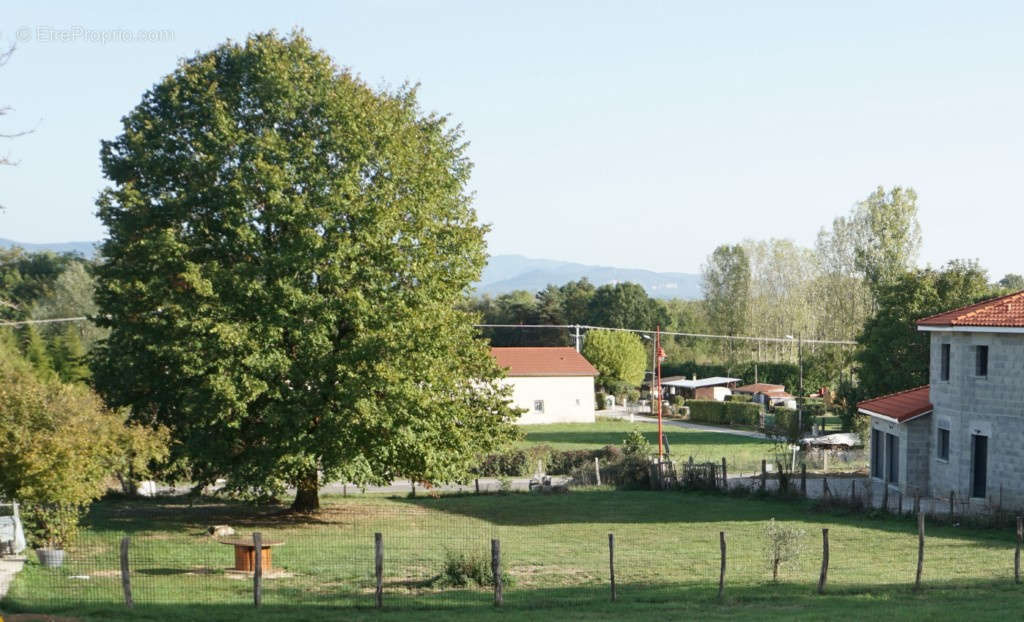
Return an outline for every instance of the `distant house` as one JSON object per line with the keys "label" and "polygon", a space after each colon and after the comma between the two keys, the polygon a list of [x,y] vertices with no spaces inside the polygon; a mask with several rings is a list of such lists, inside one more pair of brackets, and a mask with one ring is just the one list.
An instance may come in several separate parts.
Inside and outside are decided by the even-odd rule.
{"label": "distant house", "polygon": [[1005,507],[1020,507],[1024,502],[1024,480],[1020,479],[1024,463],[1024,419],[1021,415],[1024,397],[1024,291],[918,320],[917,329],[930,335],[929,385],[859,402],[858,411],[871,417],[870,473],[875,480],[908,495],[947,496],[952,490],[957,498],[1000,503]]}
{"label": "distant house", "polygon": [[792,408],[796,408],[796,403],[795,399],[792,395],[785,391],[785,386],[781,385],[762,383],[755,383],[734,388],[732,393],[750,395],[754,402],[767,406],[780,406]]}
{"label": "distant house", "polygon": [[583,356],[570,347],[496,347],[491,349],[492,354],[500,366],[506,370],[507,378],[503,381],[513,388],[512,402],[515,407],[526,410],[516,423],[523,424],[554,423],[591,423],[595,421],[595,398],[594,379],[598,372]]}
{"label": "distant house", "polygon": [[693,378],[687,380],[684,376],[664,377],[661,382],[664,396],[679,395],[691,399],[713,400],[724,401],[726,395],[731,394],[732,390],[742,379],[722,377],[713,377],[701,379]]}

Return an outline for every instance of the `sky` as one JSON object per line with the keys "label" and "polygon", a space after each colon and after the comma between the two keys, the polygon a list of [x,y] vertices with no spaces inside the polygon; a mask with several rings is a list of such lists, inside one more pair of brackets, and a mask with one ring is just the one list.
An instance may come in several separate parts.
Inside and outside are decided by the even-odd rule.
{"label": "sky", "polygon": [[978,258],[995,280],[1008,272],[1024,272],[1020,241],[1024,218],[1020,186],[1024,153],[1024,4],[974,2],[709,2],[206,2],[157,3],[5,2],[0,15],[0,43],[17,43],[17,50],[0,72],[0,104],[15,108],[0,120],[0,135],[31,128],[32,134],[0,142],[0,152],[18,161],[17,167],[0,167],[0,237],[29,242],[96,240],[106,235],[93,203],[105,184],[98,163],[99,143],[120,133],[119,119],[141,101],[142,94],[183,59],[252,32],[301,27],[316,45],[375,87],[388,88],[418,81],[422,106],[462,124],[475,167],[471,184],[480,220],[490,224],[489,252],[661,271],[697,272],[715,246],[748,238],[787,238],[811,246],[818,232],[880,185],[916,188],[924,240],[920,264],[938,266],[953,258]]}

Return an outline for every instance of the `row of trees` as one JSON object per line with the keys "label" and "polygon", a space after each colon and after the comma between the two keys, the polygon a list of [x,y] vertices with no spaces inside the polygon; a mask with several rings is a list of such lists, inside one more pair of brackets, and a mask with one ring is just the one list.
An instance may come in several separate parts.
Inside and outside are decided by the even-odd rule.
{"label": "row of trees", "polygon": [[[494,298],[487,296],[468,300],[464,304],[468,310],[478,314],[484,324],[571,325],[575,324],[619,328],[653,330],[659,325],[663,328],[673,325],[672,308],[665,302],[649,297],[642,286],[631,282],[595,286],[585,278],[558,286],[550,285],[535,294],[524,290],[503,294]],[[494,346],[565,345],[570,344],[570,335],[566,330],[507,329],[488,329],[485,333]]]}

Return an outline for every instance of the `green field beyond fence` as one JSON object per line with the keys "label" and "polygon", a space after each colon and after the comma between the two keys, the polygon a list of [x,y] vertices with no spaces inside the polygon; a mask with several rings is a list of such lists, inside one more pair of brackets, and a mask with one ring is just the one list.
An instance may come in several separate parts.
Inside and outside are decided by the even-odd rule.
{"label": "green field beyond fence", "polygon": [[[3,605],[5,612],[24,611],[72,614],[86,620],[130,615],[124,607],[118,553],[120,538],[130,536],[129,563],[135,615],[151,619],[233,619],[254,616],[252,574],[232,571],[233,549],[206,534],[209,525],[230,524],[242,535],[258,530],[265,539],[284,541],[273,549],[273,569],[264,575],[262,615],[293,619],[333,610],[340,616],[375,616],[374,533],[383,534],[383,608],[425,618],[429,609],[441,609],[450,615],[483,616],[493,610],[493,588],[488,583],[492,539],[500,540],[506,616],[535,617],[537,608],[557,608],[562,617],[592,610],[596,617],[644,619],[652,607],[702,617],[786,618],[813,613],[820,616],[858,600],[865,605],[910,597],[917,564],[918,540],[915,521],[842,516],[813,512],[806,501],[787,502],[698,493],[621,491],[582,489],[559,495],[520,494],[395,498],[367,496],[327,499],[322,513],[309,517],[207,499],[190,506],[182,499],[98,502],[89,516],[90,527],[70,550],[64,567],[53,571],[30,562],[15,581]],[[1018,599],[1023,595],[1013,584],[1014,534],[1004,530],[976,531],[929,524],[922,584],[937,598],[963,598],[965,589],[976,599]],[[799,559],[782,567],[776,585],[762,549],[766,522],[771,519],[802,530]],[[814,594],[821,567],[822,527],[830,528],[831,560],[825,597]],[[610,605],[608,533],[615,533],[615,570],[619,602]],[[717,600],[720,565],[719,533],[724,531],[728,550],[724,600]],[[895,607],[890,618],[921,611]]]}

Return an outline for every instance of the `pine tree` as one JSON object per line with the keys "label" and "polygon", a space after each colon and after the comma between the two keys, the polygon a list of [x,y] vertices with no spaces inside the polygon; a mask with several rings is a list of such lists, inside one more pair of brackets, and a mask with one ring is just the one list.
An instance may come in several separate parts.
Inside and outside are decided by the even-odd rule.
{"label": "pine tree", "polygon": [[34,325],[30,324],[22,330],[21,349],[22,353],[36,371],[41,374],[50,374],[53,370],[53,364],[44,339]]}
{"label": "pine tree", "polygon": [[69,323],[62,332],[56,335],[51,343],[53,368],[61,379],[65,382],[82,382],[89,378],[89,371],[84,361],[86,351],[81,339],[78,328]]}

